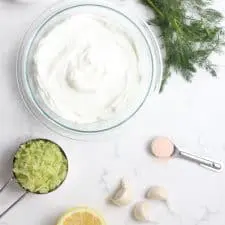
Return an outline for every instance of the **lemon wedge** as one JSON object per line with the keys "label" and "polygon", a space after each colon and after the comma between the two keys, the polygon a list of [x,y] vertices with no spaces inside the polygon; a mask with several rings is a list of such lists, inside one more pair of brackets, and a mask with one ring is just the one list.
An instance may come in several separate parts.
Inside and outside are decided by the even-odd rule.
{"label": "lemon wedge", "polygon": [[75,208],[71,209],[62,216],[59,220],[57,224],[58,225],[106,225],[105,221],[102,216],[101,216],[94,210],[87,207],[81,207],[79,208]]}

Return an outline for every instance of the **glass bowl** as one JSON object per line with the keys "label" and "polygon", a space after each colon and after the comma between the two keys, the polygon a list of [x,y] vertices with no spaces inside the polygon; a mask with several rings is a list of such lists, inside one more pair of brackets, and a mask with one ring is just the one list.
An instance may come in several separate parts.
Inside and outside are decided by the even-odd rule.
{"label": "glass bowl", "polygon": [[[151,97],[154,93],[158,93],[160,87],[162,76],[162,61],[159,46],[153,33],[145,22],[135,16],[108,3],[95,1],[83,0],[79,0],[75,1],[67,1],[57,4],[43,13],[31,26],[25,35],[20,48],[17,61],[17,75],[18,85],[23,99],[26,105],[35,117],[51,129],[62,135],[76,139],[80,135],[84,135],[100,133],[110,131],[114,128],[119,127],[127,121],[141,108],[147,97]],[[79,13],[88,13],[111,17],[109,18],[124,28],[135,41],[139,52],[140,68],[142,75],[141,87],[139,92],[130,106],[122,112],[109,119],[91,123],[80,124],[69,121],[61,117],[46,104],[39,92],[32,75],[32,57],[36,47],[43,35],[51,29],[55,25],[69,17]]]}

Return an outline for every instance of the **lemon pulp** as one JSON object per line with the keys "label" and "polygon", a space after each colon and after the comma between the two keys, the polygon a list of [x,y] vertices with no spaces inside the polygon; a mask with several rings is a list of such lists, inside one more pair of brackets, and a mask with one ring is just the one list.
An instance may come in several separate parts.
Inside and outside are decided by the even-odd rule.
{"label": "lemon pulp", "polygon": [[100,216],[97,212],[92,209],[85,207],[81,207],[83,208],[76,208],[72,209],[67,212],[62,216],[57,224],[58,225],[106,225],[106,224],[102,216]]}

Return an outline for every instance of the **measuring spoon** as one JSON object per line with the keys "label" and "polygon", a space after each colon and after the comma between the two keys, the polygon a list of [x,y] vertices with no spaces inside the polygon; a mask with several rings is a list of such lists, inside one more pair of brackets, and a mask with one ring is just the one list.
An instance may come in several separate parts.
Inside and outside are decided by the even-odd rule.
{"label": "measuring spoon", "polygon": [[151,143],[151,152],[155,157],[160,158],[167,158],[176,157],[184,159],[195,163],[201,166],[211,169],[215,171],[221,171],[222,169],[222,164],[218,162],[205,158],[186,152],[179,150],[174,144],[171,140],[166,137],[158,137],[154,139],[153,139]]}

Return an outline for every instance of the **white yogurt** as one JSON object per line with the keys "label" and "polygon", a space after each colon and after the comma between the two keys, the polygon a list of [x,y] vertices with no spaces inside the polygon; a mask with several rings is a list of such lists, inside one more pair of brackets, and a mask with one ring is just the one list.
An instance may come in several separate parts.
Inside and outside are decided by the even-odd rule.
{"label": "white yogurt", "polygon": [[139,68],[139,57],[136,50],[135,41],[118,24],[118,26],[106,18],[89,14],[78,14],[56,25],[41,39],[35,52],[34,57],[35,77],[39,91],[47,105],[56,113],[63,118],[70,121],[81,124],[95,122],[109,119],[125,110],[133,101],[140,90],[140,84],[141,76]]}

